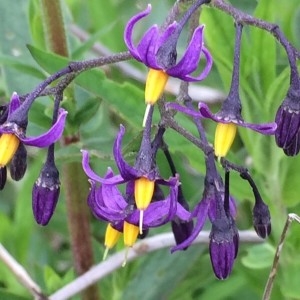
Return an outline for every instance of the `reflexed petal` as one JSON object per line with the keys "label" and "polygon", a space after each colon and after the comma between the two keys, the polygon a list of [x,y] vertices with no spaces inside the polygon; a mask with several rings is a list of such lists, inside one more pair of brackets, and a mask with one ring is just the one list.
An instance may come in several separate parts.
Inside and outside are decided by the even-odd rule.
{"label": "reflexed petal", "polygon": [[141,174],[136,169],[132,167],[123,159],[122,152],[122,139],[124,135],[125,131],[125,127],[122,125],[120,125],[120,130],[115,141],[113,149],[114,157],[118,168],[120,172],[120,174],[126,181],[134,179],[141,176]]}
{"label": "reflexed petal", "polygon": [[130,19],[125,28],[124,35],[124,40],[127,47],[133,57],[140,61],[142,61],[143,58],[141,58],[136,48],[133,43],[132,38],[133,29],[136,23],[141,19],[148,15],[151,11],[151,6],[152,5],[148,4],[147,8],[143,11],[139,13]]}
{"label": "reflexed petal", "polygon": [[175,30],[177,26],[177,22],[174,22],[166,28],[166,30],[161,33],[159,31],[158,26],[157,29],[156,35],[153,36],[153,39],[149,47],[145,57],[146,57],[146,65],[151,68],[156,69],[163,69],[161,70],[165,69],[157,63],[157,55],[156,55],[158,50],[161,46],[171,35]]}
{"label": "reflexed petal", "polygon": [[208,199],[204,199],[198,204],[197,211],[198,213],[196,217],[197,218],[195,226],[193,231],[189,237],[188,239],[187,239],[182,243],[173,247],[170,252],[178,251],[176,250],[182,250],[190,246],[190,245],[196,238],[202,229],[204,225],[205,221],[207,217],[209,205],[209,201],[206,200]]}
{"label": "reflexed petal", "polygon": [[60,139],[64,130],[65,122],[67,114],[67,111],[63,109],[60,109],[58,118],[55,124],[45,133],[39,136],[35,137],[19,137],[19,138],[24,144],[41,148],[47,147],[54,143]]}
{"label": "reflexed petal", "polygon": [[127,203],[124,199],[124,198],[116,186],[117,185],[111,185],[103,184],[102,187],[102,191],[103,201],[105,206],[110,209],[118,210],[122,210],[126,208],[127,204]]}
{"label": "reflexed petal", "polygon": [[248,128],[265,135],[271,135],[275,133],[277,126],[275,122],[269,123],[258,124],[252,123],[248,123],[243,121],[239,121],[231,119],[225,120],[216,114],[213,114],[205,103],[199,103],[199,109],[200,115],[204,118],[209,118],[219,123],[226,123],[224,124],[230,123],[234,123],[242,127]]}
{"label": "reflexed petal", "polygon": [[208,75],[211,69],[213,62],[212,56],[211,55],[209,51],[203,46],[202,49],[202,53],[205,55],[206,63],[205,67],[200,74],[195,76],[189,75],[187,75],[179,76],[179,78],[185,81],[190,82],[195,82],[200,81],[206,78]]}
{"label": "reflexed petal", "polygon": [[9,112],[8,114],[10,115],[16,110],[20,107],[21,103],[21,102],[17,93],[15,92],[13,92],[13,93],[10,100],[9,107]]}
{"label": "reflexed petal", "polygon": [[203,32],[204,26],[199,26],[194,32],[190,42],[185,52],[179,62],[173,67],[167,70],[167,73],[171,76],[178,77],[187,75],[193,72],[197,69],[199,62],[201,53],[201,49],[203,44]]}
{"label": "reflexed petal", "polygon": [[126,181],[121,175],[117,175],[113,177],[106,179],[99,176],[92,170],[89,164],[89,155],[88,151],[84,150],[81,150],[83,156],[82,161],[82,165],[83,169],[86,174],[91,180],[105,184],[118,184],[126,182]]}
{"label": "reflexed petal", "polygon": [[[157,35],[159,34],[159,30],[157,25],[154,25],[148,29],[140,41],[137,47],[137,52],[139,56],[139,61],[143,62],[144,64],[150,68],[159,68],[156,63],[155,60],[155,56],[151,59],[149,52],[154,46],[152,45],[155,44],[155,40],[157,39]],[[152,49],[151,52],[153,52]]]}

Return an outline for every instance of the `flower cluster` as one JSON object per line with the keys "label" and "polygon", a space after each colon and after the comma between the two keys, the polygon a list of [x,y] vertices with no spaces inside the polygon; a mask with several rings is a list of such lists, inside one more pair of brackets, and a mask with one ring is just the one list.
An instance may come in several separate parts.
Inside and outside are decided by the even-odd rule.
{"label": "flower cluster", "polygon": [[[208,222],[211,226],[209,241],[209,252],[213,271],[218,279],[225,279],[231,274],[239,247],[239,233],[235,220],[237,212],[236,201],[230,193],[229,174],[233,171],[238,172],[242,178],[248,182],[253,191],[254,201],[252,212],[252,221],[254,229],[259,237],[266,238],[271,234],[271,218],[268,206],[263,200],[254,181],[246,168],[232,164],[225,159],[235,138],[238,126],[243,127],[264,135],[275,135],[276,144],[282,148],[285,154],[291,156],[298,154],[300,150],[300,79],[296,65],[292,67],[290,87],[286,97],[276,113],[275,122],[258,124],[245,121],[242,116],[242,103],[240,95],[240,50],[243,25],[237,21],[232,76],[230,89],[217,114],[213,113],[207,104],[199,102],[197,111],[189,101],[162,103],[161,121],[157,128],[152,128],[154,105],[162,96],[169,77],[175,77],[186,83],[200,82],[208,76],[212,68],[213,60],[204,40],[205,25],[197,25],[192,29],[190,40],[181,58],[177,60],[177,44],[184,27],[198,8],[211,0],[196,0],[180,19],[161,27],[155,24],[146,31],[137,45],[133,41],[133,34],[136,24],[151,13],[151,5],[131,18],[126,25],[124,32],[124,41],[132,57],[149,69],[145,87],[145,101],[147,105],[143,123],[143,133],[142,140],[133,165],[128,164],[122,151],[122,144],[126,128],[121,124],[113,145],[113,154],[118,173],[114,172],[110,167],[102,177],[95,173],[90,161],[92,158],[88,150],[82,149],[82,167],[90,184],[90,189],[87,199],[87,204],[95,218],[106,223],[104,259],[122,235],[126,249],[133,247],[137,239],[145,236],[151,228],[171,223],[176,245],[170,251],[187,250]],[[60,193],[59,171],[55,163],[54,145],[62,136],[66,120],[67,112],[60,107],[63,92],[56,88],[52,124],[48,131],[38,137],[30,137],[26,135],[29,113],[33,100],[21,101],[17,93],[13,93],[10,102],[0,107],[0,189],[3,189],[7,178],[7,165],[10,165],[10,174],[13,180],[19,180],[24,176],[27,166],[27,155],[26,146],[47,148],[47,158],[32,189],[32,208],[36,222],[41,225],[47,225],[53,215]],[[184,188],[166,145],[163,135],[168,128],[172,127],[169,109],[186,114],[192,118],[198,130],[199,138],[187,134],[182,130],[204,153],[205,169],[204,187],[200,201],[191,209],[183,193]],[[213,148],[209,143],[202,122],[204,118],[217,123]],[[162,178],[156,153],[162,149],[170,167],[169,178]],[[218,161],[225,172],[225,179],[217,167]],[[73,70],[70,64],[69,69],[76,74],[84,68]],[[62,73],[67,74],[68,67]],[[190,99],[187,91],[185,97]]]}

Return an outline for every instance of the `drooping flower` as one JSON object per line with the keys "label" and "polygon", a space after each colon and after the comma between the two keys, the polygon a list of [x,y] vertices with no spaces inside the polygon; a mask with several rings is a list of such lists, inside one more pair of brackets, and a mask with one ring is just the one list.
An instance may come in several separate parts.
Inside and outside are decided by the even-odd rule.
{"label": "drooping flower", "polygon": [[[140,214],[140,232],[142,232],[142,228],[144,223],[143,218],[153,197],[155,184],[163,185],[170,187],[170,193],[177,184],[178,179],[170,178],[169,180],[165,180],[160,177],[155,162],[154,154],[151,143],[148,139],[143,139],[141,147],[136,159],[135,165],[132,167],[125,161],[122,155],[122,139],[126,129],[121,125],[120,130],[115,141],[113,151],[115,160],[120,173],[120,174],[112,176],[108,178],[103,178],[97,175],[91,168],[89,164],[89,154],[87,150],[82,150],[83,157],[82,161],[83,169],[90,180],[101,183],[105,185],[116,185],[125,183],[129,183],[133,190],[134,200],[136,206]],[[146,127],[144,131],[151,131],[151,125],[150,128]]]}
{"label": "drooping flower", "polygon": [[[228,98],[224,102],[220,111],[214,114],[210,110],[207,104],[200,102],[198,106],[199,112],[182,106],[176,103],[167,103],[167,107],[177,110],[193,117],[204,118],[208,118],[218,123],[215,135],[215,155],[218,157],[225,157],[234,139],[236,132],[236,126],[247,128],[265,135],[271,135],[275,133],[277,126],[275,122],[258,124],[245,122],[241,116],[241,109],[233,105],[230,105],[231,101],[227,100]],[[225,124],[227,126],[222,126]]]}
{"label": "drooping flower", "polygon": [[299,133],[300,125],[300,90],[294,89],[292,85],[288,92],[286,97],[283,102],[278,109],[276,115],[275,121],[278,127],[275,133],[275,139],[278,146],[283,149],[284,153],[289,156],[294,156],[298,154],[300,150],[300,131]]}
{"label": "drooping flower", "polygon": [[[143,63],[150,68],[146,82],[145,93],[145,101],[148,106],[155,104],[163,92],[169,76],[178,78],[182,80],[190,82],[203,80],[208,74],[212,66],[212,58],[209,52],[204,45],[203,36],[204,26],[200,26],[196,28],[184,54],[181,59],[177,62],[177,52],[176,48],[178,39],[183,27],[197,7],[207,1],[199,1],[190,8],[179,22],[174,22],[161,31],[156,24],[149,28],[140,41],[137,46],[134,45],[132,36],[134,27],[138,21],[148,15],[151,11],[150,3],[147,8],[130,19],[126,26],[124,33],[124,40],[127,47],[133,57],[137,60]],[[200,59],[203,54],[206,60],[206,65],[199,75],[193,76],[192,73],[197,70]],[[147,114],[146,110],[144,122]]]}
{"label": "drooping flower", "polygon": [[237,126],[240,126],[248,128],[263,134],[274,134],[277,126],[276,123],[256,124],[245,122],[241,116],[242,106],[239,92],[240,52],[241,38],[243,25],[237,22],[236,27],[236,33],[234,53],[233,71],[230,90],[226,99],[225,99],[219,112],[213,114],[210,110],[207,105],[203,103],[199,103],[199,112],[196,112],[190,109],[181,107],[177,104],[170,104],[170,107],[195,117],[209,118],[218,123],[216,128],[214,145],[215,155],[219,158],[226,156],[234,140],[237,130]]}
{"label": "drooping flower", "polygon": [[[94,216],[99,219],[109,223],[105,237],[105,242],[106,250],[104,256],[106,256],[108,249],[112,248],[120,236],[119,233],[123,233],[125,247],[132,247],[138,236],[140,225],[143,231],[153,227],[158,227],[168,222],[176,217],[186,222],[190,217],[190,213],[183,208],[177,201],[177,197],[179,181],[177,177],[173,177],[169,179],[170,194],[165,198],[158,199],[156,196],[156,201],[150,203],[144,213],[142,225],[140,223],[140,213],[134,200],[134,183],[129,181],[124,195],[121,193],[116,184],[103,184],[103,180],[96,182],[90,179],[91,187],[90,193],[88,197],[88,203]],[[109,179],[114,177],[112,170],[108,169],[106,176],[102,179]]]}
{"label": "drooping flower", "polygon": [[[57,120],[48,131],[41,135],[36,137],[27,137],[26,134],[27,125],[28,121],[27,114],[23,112],[23,108],[17,93],[13,93],[9,106],[7,118],[5,122],[0,125],[0,131],[1,135],[0,140],[0,168],[4,168],[11,160],[16,153],[19,148],[20,144],[22,144],[36,147],[41,148],[47,147],[52,144],[56,142],[61,136],[63,132],[67,113],[64,109],[59,109],[59,115]],[[25,153],[24,151],[21,152]]]}
{"label": "drooping flower", "polygon": [[[207,218],[213,223],[218,217],[218,207],[224,205],[224,191],[217,191],[212,180],[207,176],[205,180],[205,187],[203,193],[202,199],[192,212],[192,216],[196,219],[196,222],[193,231],[187,239],[181,243],[175,246],[170,250],[173,252],[179,250],[183,250],[191,244],[196,238],[199,234],[203,227]],[[236,213],[235,203],[232,197],[229,198],[230,215],[234,217]],[[221,199],[222,204],[218,203]],[[219,186],[222,186],[221,181]],[[219,192],[221,195],[219,196]]]}

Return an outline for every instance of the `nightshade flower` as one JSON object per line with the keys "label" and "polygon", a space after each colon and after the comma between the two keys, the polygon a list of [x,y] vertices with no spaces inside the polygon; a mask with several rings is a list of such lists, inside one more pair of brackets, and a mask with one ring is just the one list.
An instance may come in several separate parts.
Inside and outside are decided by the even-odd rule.
{"label": "nightshade flower", "polygon": [[48,131],[41,135],[36,137],[27,137],[26,132],[28,120],[27,119],[27,113],[24,113],[22,104],[17,93],[13,93],[9,105],[9,109],[7,119],[4,123],[0,125],[0,131],[1,135],[0,140],[0,168],[4,168],[11,160],[16,153],[21,143],[22,144],[42,148],[47,147],[51,144],[55,143],[61,136],[63,132],[67,113],[64,109],[59,109],[59,115],[57,121]]}
{"label": "nightshade flower", "polygon": [[288,92],[286,97],[283,102],[278,109],[275,120],[277,124],[277,129],[275,133],[275,139],[278,146],[283,149],[284,153],[289,156],[293,156],[298,154],[300,149],[300,131],[299,133],[300,125],[300,90],[295,89],[291,86]]}
{"label": "nightshade flower", "polygon": [[[199,103],[198,107],[199,111],[196,111],[182,106],[176,103],[167,103],[168,108],[174,109],[193,117],[204,118],[208,118],[218,123],[215,135],[215,155],[218,157],[225,157],[232,144],[236,133],[237,126],[245,127],[265,135],[271,135],[275,133],[277,126],[275,122],[259,124],[245,122],[241,116],[241,107],[230,104],[234,101],[227,100],[230,98],[227,98],[224,102],[222,107],[220,111],[215,114],[211,112],[208,106],[204,103]],[[228,126],[223,126],[225,124]]]}
{"label": "nightshade flower", "polygon": [[[200,4],[196,2],[186,13],[178,24],[176,20],[161,32],[159,28],[156,24],[149,28],[140,41],[137,46],[134,45],[132,37],[133,33],[133,29],[137,22],[146,16],[152,11],[150,3],[147,8],[130,19],[126,26],[124,33],[124,40],[127,47],[133,57],[137,60],[143,63],[150,68],[146,82],[145,93],[145,101],[149,110],[149,105],[155,104],[163,92],[169,76],[178,78],[185,81],[191,82],[203,80],[208,74],[212,66],[212,58],[209,52],[204,45],[203,36],[204,26],[200,26],[196,28],[184,54],[181,59],[177,62],[177,53],[176,48],[178,39],[183,27],[191,15]],[[200,59],[203,54],[206,60],[206,65],[200,74],[193,76],[192,74],[198,67]],[[147,109],[144,120],[145,124]]]}
{"label": "nightshade flower", "polygon": [[[164,185],[170,187],[170,193],[174,193],[172,191],[178,184],[178,179],[170,178],[169,180],[165,180],[160,177],[154,161],[151,145],[148,141],[143,143],[143,141],[138,155],[134,167],[130,166],[124,159],[122,155],[122,139],[126,129],[121,125],[120,130],[115,141],[113,151],[115,160],[120,173],[120,174],[108,177],[109,178],[103,178],[97,175],[91,168],[89,164],[89,156],[88,151],[82,150],[83,157],[82,162],[83,169],[90,180],[101,183],[105,185],[112,185],[112,186],[125,183],[130,183],[133,189],[134,199],[135,204],[140,214],[140,233],[142,233],[142,229],[145,224],[143,218],[153,197],[155,184]],[[151,130],[151,128],[146,127],[145,130]]]}
{"label": "nightshade flower", "polygon": [[[105,177],[100,181],[96,182],[90,179],[91,187],[90,193],[88,197],[88,204],[95,217],[101,220],[107,221],[109,224],[106,231],[105,240],[106,250],[104,256],[105,257],[108,250],[113,247],[122,233],[124,237],[124,243],[127,248],[132,247],[136,240],[139,232],[140,212],[137,208],[134,199],[134,183],[131,181],[128,182],[124,197],[115,184],[103,184],[103,179],[107,180],[114,177],[112,170],[108,169]],[[170,193],[165,199],[156,199],[156,201],[150,203],[144,213],[142,226],[144,230],[154,227],[160,226],[172,220],[175,216],[181,220],[187,221],[190,217],[190,213],[183,208],[177,201],[177,197],[179,181],[177,176],[169,179]]]}

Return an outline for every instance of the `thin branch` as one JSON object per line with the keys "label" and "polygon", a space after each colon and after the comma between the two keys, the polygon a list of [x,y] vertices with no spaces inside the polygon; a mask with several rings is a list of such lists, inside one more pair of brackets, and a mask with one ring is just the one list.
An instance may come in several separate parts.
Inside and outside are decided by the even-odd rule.
{"label": "thin branch", "polygon": [[279,264],[279,260],[282,250],[285,239],[288,231],[292,222],[297,221],[300,225],[300,218],[297,214],[291,213],[289,213],[286,222],[281,235],[280,240],[277,246],[276,252],[274,258],[273,263],[265,288],[262,300],[269,300],[270,298],[273,287],[274,282]]}
{"label": "thin branch", "polygon": [[[79,277],[50,296],[48,300],[62,300],[67,299],[79,293],[88,287],[121,267],[125,256],[126,250],[123,250],[111,256],[107,260],[100,263],[81,276]],[[129,250],[127,258],[127,263],[136,259],[141,256],[157,250],[174,246],[175,244],[173,233],[163,233],[143,240],[135,244],[133,248]],[[240,231],[240,241],[246,243],[260,243],[264,241],[255,234],[255,231]],[[209,240],[209,231],[202,231],[193,243],[194,244],[208,244]]]}
{"label": "thin branch", "polygon": [[32,279],[23,266],[18,263],[10,253],[6,250],[2,244],[0,244],[0,258],[6,266],[7,266],[22,285],[29,290],[29,292],[33,295],[35,299],[39,300],[48,299],[45,295],[42,294],[41,289]]}

